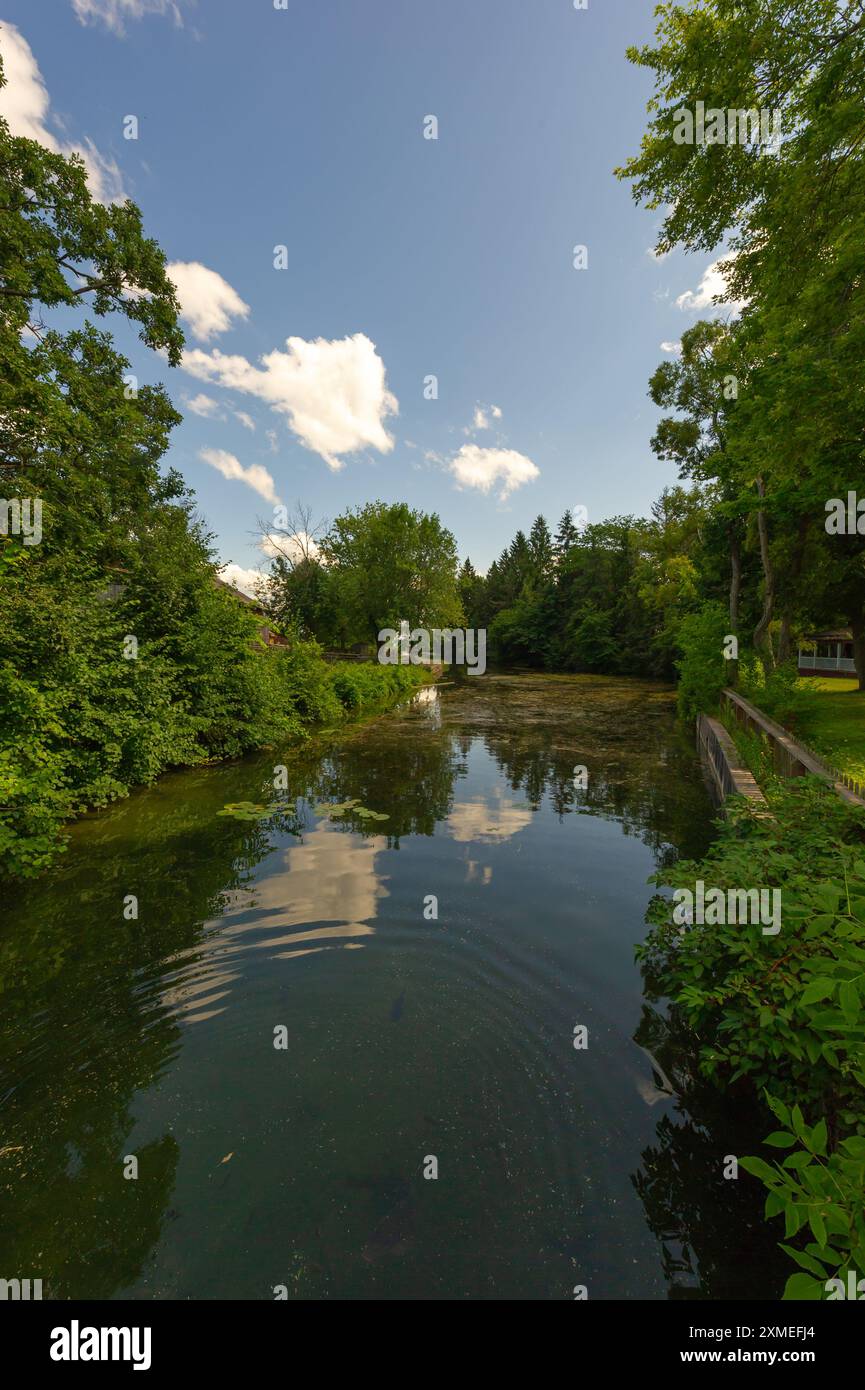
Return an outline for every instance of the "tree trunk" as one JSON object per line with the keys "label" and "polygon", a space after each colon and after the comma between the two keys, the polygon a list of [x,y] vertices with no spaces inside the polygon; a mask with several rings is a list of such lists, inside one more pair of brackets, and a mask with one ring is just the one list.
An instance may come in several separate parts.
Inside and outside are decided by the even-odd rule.
{"label": "tree trunk", "polygon": [[[733,523],[730,529],[730,555],[731,573],[729,603],[730,633],[738,636],[739,611],[741,584],[741,540],[737,524]],[[738,682],[738,658],[729,660],[728,667],[730,684],[735,687]]]}
{"label": "tree trunk", "polygon": [[[769,548],[768,525],[765,511],[761,505],[757,512],[757,523],[760,547],[760,553],[764,576],[763,611],[753,634],[753,642],[767,672],[774,668],[774,655],[769,634],[769,629],[774,610],[775,588],[775,578]],[[761,501],[765,498],[765,488],[762,478],[758,478],[755,482]]]}
{"label": "tree trunk", "polygon": [[781,665],[791,657],[791,634],[793,609],[797,594],[798,583],[802,570],[805,552],[805,544],[810,522],[809,516],[802,516],[799,521],[797,533],[797,543],[788,570],[784,588],[785,592],[779,641],[778,661]]}

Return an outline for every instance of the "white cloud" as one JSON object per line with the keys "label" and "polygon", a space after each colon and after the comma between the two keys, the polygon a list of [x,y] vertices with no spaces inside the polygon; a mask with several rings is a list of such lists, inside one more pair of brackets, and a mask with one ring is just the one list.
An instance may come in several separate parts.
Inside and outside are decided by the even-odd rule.
{"label": "white cloud", "polygon": [[199,393],[195,397],[188,399],[186,403],[189,409],[199,416],[206,418],[212,418],[219,414],[219,405],[213,398],[208,396],[204,393]]}
{"label": "white cloud", "polygon": [[487,494],[497,482],[501,483],[499,497],[503,500],[519,487],[540,476],[540,471],[530,459],[514,450],[499,448],[484,448],[471,444],[462,446],[448,466],[460,488],[475,488]]}
{"label": "white cloud", "polygon": [[193,335],[200,341],[208,341],[211,337],[229,330],[234,318],[246,318],[251,311],[234,289],[216,272],[197,262],[172,262],[167,267],[168,276],[175,284],[182,315],[190,325]]}
{"label": "white cloud", "polygon": [[660,350],[666,353],[677,355],[681,353],[681,341],[662,341],[660,344]]}
{"label": "white cloud", "polygon": [[122,178],[116,162],[101,155],[89,137],[81,144],[61,142],[49,127],[48,122],[52,120],[49,95],[39,68],[29,44],[14,25],[3,24],[0,40],[6,85],[0,88],[0,114],[7,120],[12,135],[35,140],[51,151],[65,155],[79,154],[84,162],[92,195],[98,202],[109,203],[123,199]]}
{"label": "white cloud", "polygon": [[263,536],[260,542],[260,548],[264,554],[272,558],[280,555],[288,559],[293,565],[306,558],[315,559],[321,558],[320,548],[317,542],[306,532],[300,531],[291,535],[285,535],[274,531]]}
{"label": "white cloud", "polygon": [[276,431],[272,430],[265,431],[265,436],[268,442],[271,452],[275,454],[278,452],[278,440]]}
{"label": "white cloud", "polygon": [[276,412],[288,416],[289,426],[305,447],[320,455],[333,470],[342,468],[342,456],[368,446],[386,454],[394,448],[394,440],[384,427],[386,417],[398,413],[398,400],[387,390],[385,367],[371,340],[361,333],[338,340],[287,338],[286,351],[276,350],[262,356],[260,369],[241,356],[192,350],[184,354],[182,364],[190,374],[205,382],[214,382],[230,389],[245,392],[265,401]]}
{"label": "white cloud", "polygon": [[257,597],[257,586],[261,583],[267,583],[267,578],[259,569],[245,568],[233,562],[220,566],[219,572],[222,579],[253,598]]}
{"label": "white cloud", "polygon": [[244,427],[255,433],[256,427],[255,422],[249,414],[243,411],[234,411],[235,417]]}
{"label": "white cloud", "polygon": [[[732,309],[737,310],[744,307],[744,301],[730,300],[726,281],[720,269],[720,262],[716,261],[707,266],[696,291],[688,290],[676,299],[676,304],[679,309],[687,312],[698,311],[711,307],[719,308],[723,304]],[[722,304],[716,305],[712,304],[716,297],[720,298]]]}
{"label": "white cloud", "polygon": [[172,16],[177,24],[182,24],[182,19],[179,7],[175,0],[72,0],[73,11],[81,23],[100,22],[117,35],[122,36],[125,32],[125,20],[139,20],[148,15],[162,16],[168,14]]}
{"label": "white cloud", "polygon": [[244,467],[234,455],[224,450],[204,448],[199,451],[199,457],[216,469],[227,479],[242,481],[267,501],[275,505],[278,501],[273,477],[263,466],[255,464]]}
{"label": "white cloud", "polygon": [[498,420],[502,419],[502,410],[497,406],[493,405],[486,407],[479,404],[475,409],[472,424],[464,429],[463,433],[467,435],[483,431],[487,431],[492,428],[491,419]]}

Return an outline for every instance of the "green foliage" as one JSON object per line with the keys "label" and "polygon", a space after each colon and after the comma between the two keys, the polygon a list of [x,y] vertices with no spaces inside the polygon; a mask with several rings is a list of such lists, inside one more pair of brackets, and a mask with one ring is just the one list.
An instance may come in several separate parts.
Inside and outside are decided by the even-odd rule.
{"label": "green foliage", "polygon": [[377,501],[349,511],[336,519],[322,543],[322,555],[326,563],[338,643],[344,645],[361,642],[376,644],[379,630],[397,629],[403,618],[414,628],[446,628],[462,625],[463,617],[457,585],[457,556],[454,536],[443,527],[437,515],[419,512],[402,503],[390,505]]}
{"label": "green foliage", "polygon": [[700,602],[701,572],[708,549],[698,536],[703,504],[697,490],[667,489],[649,521],[621,516],[577,530],[568,512],[562,519],[554,543],[544,518],[537,518],[528,539],[520,531],[481,581],[469,564],[463,589],[476,627],[487,628],[491,652],[498,662],[536,666],[551,670],[653,676],[672,676],[680,622]]}
{"label": "green foliage", "polygon": [[819,696],[815,690],[800,680],[794,661],[786,662],[767,672],[759,660],[750,655],[740,662],[739,689],[742,694],[771,718],[788,729],[805,737],[810,736],[816,721]]}
{"label": "green foliage", "polygon": [[711,713],[717,709],[721,692],[729,678],[728,664],[724,656],[724,639],[729,629],[729,619],[721,604],[710,602],[702,605],[698,612],[687,615],[679,626],[678,641],[683,655],[677,663],[680,678],[677,696],[678,711],[684,719],[693,719],[701,712]]}
{"label": "green foliage", "polygon": [[373,709],[382,704],[407,696],[419,687],[428,677],[422,667],[408,665],[383,665],[371,663],[347,663],[338,663],[329,669],[333,672],[331,679],[334,692],[344,709],[351,712]]}
{"label": "green foliage", "polygon": [[790,1106],[767,1094],[766,1101],[784,1128],[771,1133],[764,1142],[776,1150],[790,1150],[783,1159],[770,1163],[758,1157],[743,1157],[740,1166],[763,1182],[768,1191],[765,1208],[766,1219],[784,1216],[786,1242],[799,1236],[800,1245],[780,1244],[801,1271],[790,1275],[784,1291],[784,1300],[824,1300],[829,1279],[841,1279],[846,1294],[848,1272],[852,1272],[857,1283],[865,1266],[865,1208],[861,1197],[865,1188],[865,1137],[857,1133],[840,1140],[832,1152],[828,1151],[829,1133],[825,1117],[809,1127],[798,1104]]}
{"label": "green foliage", "polygon": [[[652,931],[639,953],[655,987],[675,1000],[674,1007],[694,1038],[701,1074],[726,1087],[748,1084],[758,1092],[771,1091],[775,1111],[800,1143],[778,1172],[751,1158],[742,1165],[767,1182],[770,1192],[769,1216],[796,1207],[786,1226],[788,1240],[807,1222],[823,1254],[815,1256],[834,1271],[862,1246],[861,1182],[854,1162],[865,1137],[865,811],[844,804],[815,779],[767,786],[772,817],[755,818],[749,808],[731,801],[732,813],[703,863],[679,862],[656,876],[656,882],[692,890],[697,879],[715,888],[778,888],[781,894],[781,933],[763,936],[760,924],[673,925],[668,900],[656,898],[651,909]],[[801,1115],[810,1116],[813,1129],[807,1129]]]}

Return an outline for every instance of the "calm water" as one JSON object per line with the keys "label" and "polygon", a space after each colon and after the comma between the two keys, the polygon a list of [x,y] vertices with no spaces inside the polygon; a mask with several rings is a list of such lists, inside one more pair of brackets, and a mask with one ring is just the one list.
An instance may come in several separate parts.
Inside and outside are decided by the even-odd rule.
{"label": "calm water", "polygon": [[[690,740],[675,729],[670,691],[648,683],[585,677],[486,676],[428,691],[407,708],[301,750],[275,750],[240,764],[179,774],[76,827],[61,867],[8,902],[0,924],[3,1006],[0,1022],[0,1274],[43,1279],[46,1297],[270,1299],[279,1284],[294,1298],[571,1298],[578,1283],[594,1298],[775,1297],[784,1283],[755,1182],[722,1180],[722,1155],[753,1152],[760,1132],[739,1105],[726,1103],[694,1082],[687,1053],[667,1033],[662,1002],[648,1000],[632,949],[644,935],[650,872],[670,857],[701,854],[711,839],[713,813]],[[285,762],[290,777],[279,814],[251,823],[216,815],[227,802],[273,802],[273,764]],[[574,790],[574,764],[588,767],[588,790]],[[336,817],[320,806],[355,799],[356,808]],[[574,1025],[588,1027],[588,1049],[574,1050]],[[126,895],[139,898],[138,920],[123,919]],[[126,1155],[138,1157],[138,1179],[123,1178]],[[429,894],[437,897],[438,920],[424,917]],[[437,1180],[423,1177],[429,1155],[438,1161]]]}

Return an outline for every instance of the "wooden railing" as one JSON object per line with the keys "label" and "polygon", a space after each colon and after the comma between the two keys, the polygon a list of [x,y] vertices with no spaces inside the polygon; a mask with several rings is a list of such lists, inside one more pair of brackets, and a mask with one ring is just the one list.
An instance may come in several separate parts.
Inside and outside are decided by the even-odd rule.
{"label": "wooden railing", "polygon": [[722,693],[722,703],[744,727],[758,732],[767,738],[772,749],[774,766],[779,774],[786,777],[796,777],[808,774],[816,776],[827,782],[842,799],[854,804],[865,805],[865,788],[853,778],[828,764],[823,758],[801,742],[794,739],[789,732],[736,692],[726,688]]}

